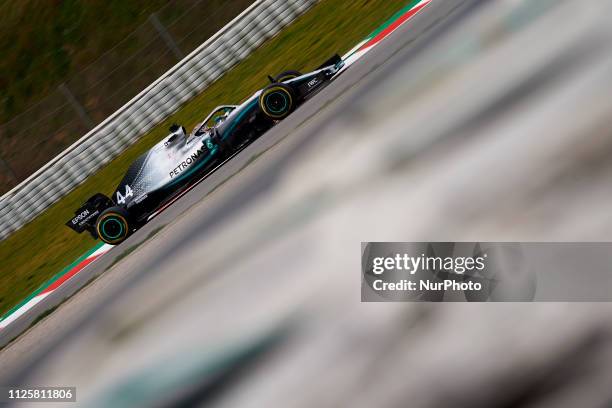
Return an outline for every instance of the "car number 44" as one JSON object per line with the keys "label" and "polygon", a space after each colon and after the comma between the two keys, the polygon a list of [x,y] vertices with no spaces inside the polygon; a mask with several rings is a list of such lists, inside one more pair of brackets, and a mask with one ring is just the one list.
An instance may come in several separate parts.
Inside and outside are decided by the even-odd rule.
{"label": "car number 44", "polygon": [[117,204],[125,204],[127,198],[133,196],[133,191],[129,185],[125,185],[125,193],[123,196],[119,190],[116,194],[116,200]]}

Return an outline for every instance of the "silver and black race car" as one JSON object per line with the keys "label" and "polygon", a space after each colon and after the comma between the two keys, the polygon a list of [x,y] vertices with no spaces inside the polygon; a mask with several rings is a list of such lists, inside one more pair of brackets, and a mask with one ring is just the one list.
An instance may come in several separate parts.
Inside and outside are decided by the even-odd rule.
{"label": "silver and black race car", "polygon": [[92,196],[75,212],[75,216],[65,224],[78,233],[88,231],[92,236],[110,244],[119,244],[195,183],[199,181],[227,159],[264,133],[276,123],[285,118],[302,103],[331,81],[343,69],[344,61],[336,54],[313,72],[304,74],[294,71],[286,71],[270,79],[270,84],[257,92],[240,105],[223,105],[216,108],[188,135],[183,126],[173,125],[169,128],[170,134],[133,162],[111,197],[98,193]]}

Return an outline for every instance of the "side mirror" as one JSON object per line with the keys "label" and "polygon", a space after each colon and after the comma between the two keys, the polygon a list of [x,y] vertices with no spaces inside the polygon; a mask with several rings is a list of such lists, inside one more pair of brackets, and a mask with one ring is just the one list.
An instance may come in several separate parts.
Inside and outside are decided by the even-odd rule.
{"label": "side mirror", "polygon": [[186,129],[182,126],[177,125],[179,124],[174,124],[170,126],[169,130],[171,134],[171,135],[164,144],[167,146],[174,143],[178,140],[180,139],[182,140],[186,140],[187,136],[187,134]]}

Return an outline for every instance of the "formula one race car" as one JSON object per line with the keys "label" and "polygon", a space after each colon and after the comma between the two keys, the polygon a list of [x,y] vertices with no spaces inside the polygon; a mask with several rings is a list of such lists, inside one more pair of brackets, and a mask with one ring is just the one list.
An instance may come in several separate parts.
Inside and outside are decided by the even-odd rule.
{"label": "formula one race car", "polygon": [[329,82],[342,70],[344,62],[337,54],[314,71],[304,75],[295,71],[286,71],[270,79],[270,84],[257,92],[240,105],[223,105],[216,108],[188,135],[184,127],[177,125],[170,126],[170,134],[133,162],[111,198],[99,193],[89,198],[75,213],[74,217],[65,224],[79,234],[85,231],[109,244],[119,244],[177,198],[180,194],[200,180],[222,163],[265,132],[277,122],[285,118],[302,103]]}

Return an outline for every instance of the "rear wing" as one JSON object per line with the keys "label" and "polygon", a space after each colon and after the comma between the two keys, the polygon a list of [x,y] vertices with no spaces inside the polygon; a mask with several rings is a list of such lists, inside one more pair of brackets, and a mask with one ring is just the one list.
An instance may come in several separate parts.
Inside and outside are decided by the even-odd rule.
{"label": "rear wing", "polygon": [[95,224],[95,222],[102,211],[114,205],[111,199],[100,193],[97,193],[86,201],[79,209],[75,211],[75,216],[64,224],[79,234],[92,228]]}

